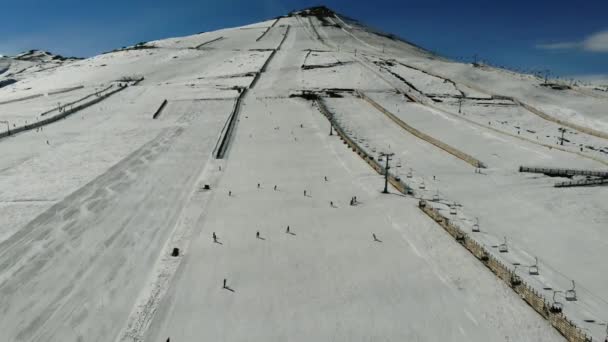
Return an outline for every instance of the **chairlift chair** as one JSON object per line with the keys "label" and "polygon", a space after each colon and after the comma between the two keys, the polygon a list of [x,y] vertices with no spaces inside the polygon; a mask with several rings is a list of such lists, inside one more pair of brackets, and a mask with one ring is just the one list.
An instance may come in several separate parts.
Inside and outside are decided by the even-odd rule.
{"label": "chairlift chair", "polygon": [[485,251],[483,251],[480,257],[481,260],[485,262],[487,262],[489,259],[489,254]]}
{"label": "chairlift chair", "polygon": [[551,312],[555,314],[556,313],[561,313],[563,308],[563,307],[562,303],[558,302],[554,302],[551,304],[550,311]]}
{"label": "chairlift chair", "polygon": [[450,215],[456,215],[457,213],[456,206],[455,202],[454,204],[450,205]]}
{"label": "chairlift chair", "polygon": [[440,199],[438,190],[433,196],[433,202],[438,202]]}
{"label": "chairlift chair", "polygon": [[555,299],[555,294],[560,291],[554,291],[553,294],[553,300],[549,309],[551,313],[561,313],[563,309],[563,304]]}
{"label": "chairlift chair", "polygon": [[511,275],[510,282],[512,286],[518,286],[522,284],[522,280],[521,279],[515,272],[517,265],[516,266],[512,274]]}
{"label": "chairlift chair", "polygon": [[475,232],[480,232],[479,220],[480,219],[476,218],[476,221],[474,225],[473,226],[472,231]]}
{"label": "chairlift chair", "polygon": [[529,270],[528,270],[530,275],[537,275],[539,274],[538,263],[538,259],[539,258],[535,257],[535,264],[529,266]]}
{"label": "chairlift chair", "polygon": [[573,279],[572,282],[572,289],[566,291],[565,293],[565,297],[567,301],[576,301],[577,299],[575,288],[575,283]]}
{"label": "chairlift chair", "polygon": [[507,243],[507,239],[508,238],[504,237],[504,243],[498,246],[498,249],[500,253],[507,253],[508,251]]}
{"label": "chairlift chair", "polygon": [[419,189],[420,189],[424,190],[425,188],[425,183],[423,182],[419,185]]}

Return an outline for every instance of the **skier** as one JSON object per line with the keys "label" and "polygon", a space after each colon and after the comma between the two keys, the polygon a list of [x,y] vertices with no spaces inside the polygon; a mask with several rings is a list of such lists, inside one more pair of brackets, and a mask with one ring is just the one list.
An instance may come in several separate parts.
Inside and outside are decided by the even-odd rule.
{"label": "skier", "polygon": [[227,281],[225,277],[223,280],[223,287],[224,289],[227,288]]}
{"label": "skier", "polygon": [[334,207],[333,201],[330,201],[330,206],[333,207]]}
{"label": "skier", "polygon": [[289,234],[290,233],[290,229],[289,224],[286,229],[286,233]]}
{"label": "skier", "polygon": [[231,196],[232,192],[230,190],[229,192],[229,196]]}
{"label": "skier", "polygon": [[306,190],[304,190],[304,196],[306,196]]}
{"label": "skier", "polygon": [[278,190],[277,189],[277,185],[274,185],[274,191]]}
{"label": "skier", "polygon": [[257,186],[258,190],[260,187],[260,183],[258,183]]}
{"label": "skier", "polygon": [[212,235],[214,243],[217,243],[217,237],[215,232],[213,232],[213,235]]}
{"label": "skier", "polygon": [[324,180],[327,181],[328,181],[327,176],[324,176]]}
{"label": "skier", "polygon": [[260,237],[260,233],[258,230],[256,233],[256,238],[259,239]]}
{"label": "skier", "polygon": [[379,241],[374,233],[372,234],[373,236],[374,241]]}

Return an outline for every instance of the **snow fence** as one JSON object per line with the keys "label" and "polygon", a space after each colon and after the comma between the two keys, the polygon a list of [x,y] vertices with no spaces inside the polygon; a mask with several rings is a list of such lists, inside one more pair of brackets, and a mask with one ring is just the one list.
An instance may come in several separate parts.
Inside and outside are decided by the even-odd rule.
{"label": "snow fence", "polygon": [[[60,108],[65,108],[66,105],[54,109],[41,114],[41,115],[46,115],[54,111],[55,111],[59,114],[54,115],[42,120],[20,126],[8,131],[0,133],[0,139],[26,131],[38,128],[57,121],[88,107],[100,102],[114,94],[126,88],[126,85],[119,85],[116,89],[110,90],[113,86],[108,87],[99,92],[89,95],[74,102],[67,105],[72,105],[78,102],[82,102],[82,103],[65,110],[61,111]],[[89,101],[84,102],[87,99],[95,95],[97,95],[96,97]],[[131,83],[134,85],[140,82],[143,78]],[[106,91],[109,91],[104,94],[100,94]]]}
{"label": "snow fence", "polygon": [[425,133],[424,133],[409,125],[383,107],[375,101],[363,93],[357,90],[357,94],[379,111],[385,114],[389,118],[401,127],[413,135],[447,152],[460,159],[477,168],[486,168],[485,164],[479,160],[464,152]]}

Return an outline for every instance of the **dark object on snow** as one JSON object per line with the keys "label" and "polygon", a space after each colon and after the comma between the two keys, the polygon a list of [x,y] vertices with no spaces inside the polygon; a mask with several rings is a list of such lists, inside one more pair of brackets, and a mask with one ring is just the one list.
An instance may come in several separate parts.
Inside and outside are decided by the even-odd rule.
{"label": "dark object on snow", "polygon": [[1,81],[0,82],[0,88],[13,84],[17,82],[17,80],[13,79],[6,79]]}
{"label": "dark object on snow", "polygon": [[171,256],[174,257],[178,257],[179,255],[179,248],[173,248],[173,250]]}
{"label": "dark object on snow", "polygon": [[161,113],[167,104],[169,102],[165,99],[161,104],[155,113],[154,113],[152,118],[156,120]]}

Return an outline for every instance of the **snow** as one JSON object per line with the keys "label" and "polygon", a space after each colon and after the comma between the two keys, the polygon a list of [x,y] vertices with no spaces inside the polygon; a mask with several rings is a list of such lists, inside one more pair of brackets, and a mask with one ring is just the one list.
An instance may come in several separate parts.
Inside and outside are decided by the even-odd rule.
{"label": "snow", "polygon": [[[322,340],[330,336],[334,340],[365,340],[379,338],[390,340],[430,339],[459,340],[463,338],[495,340],[507,336],[516,340],[555,340],[557,336],[536,323],[519,332],[511,330],[508,326],[521,326],[526,319],[535,318],[528,310],[523,318],[517,314],[523,305],[477,263],[472,267],[455,264],[453,269],[437,260],[461,258],[472,261],[471,256],[456,246],[419,211],[411,199],[383,197],[377,190],[381,180],[360,160],[355,159],[336,137],[326,137],[326,122],[314,108],[300,100],[253,100],[246,103],[248,118],[241,120],[233,148],[206,215],[197,222],[198,229],[164,302],[151,325],[146,340],[194,340],[202,334],[210,339],[243,340]],[[483,287],[493,302],[497,298],[500,311],[491,305],[479,305],[485,298],[473,293],[477,287]],[[355,194],[361,204],[356,207],[348,206],[348,199]],[[221,244],[213,244],[211,233],[216,232]],[[223,277],[234,292],[222,289]],[[376,234],[383,243],[373,242],[372,233]],[[288,224],[293,235],[284,233]],[[443,328],[438,331],[432,329],[437,323]],[[254,236],[259,230],[263,241]],[[413,232],[424,231],[422,238]],[[287,146],[292,153],[284,153]]]}
{"label": "snow", "polygon": [[[41,113],[132,77],[145,79],[59,121],[0,140],[0,328],[6,341],[193,341],[201,339],[228,341],[359,341],[380,340],[403,341],[563,341],[554,328],[416,206],[419,198],[441,197],[431,204],[449,216],[449,204],[459,203],[453,221],[510,267],[519,262],[518,274],[550,301],[552,292],[542,287],[567,290],[575,279],[579,301],[563,303],[566,315],[596,340],[602,340],[608,311],[605,270],[608,212],[606,187],[555,189],[556,178],[517,172],[520,165],[606,170],[606,140],[571,130],[563,147],[555,144],[557,125],[491,94],[510,95],[560,118],[602,130],[607,99],[577,89],[559,92],[538,86],[538,80],[526,76],[450,62],[400,40],[381,35],[349,19],[290,16],[241,27],[155,41],[86,59],[47,66],[16,60],[7,64],[11,73],[24,66],[17,83],[0,89],[0,119],[18,123],[38,119]],[[335,136],[329,136],[329,122],[309,100],[292,96],[305,91],[330,90],[322,100],[338,121],[368,153],[395,152],[392,171],[413,187],[416,195],[382,194],[383,178]],[[406,124],[483,162],[488,167],[477,173],[472,165],[408,132],[358,95],[363,93]],[[224,160],[214,158],[232,113],[238,114]],[[540,275],[531,277],[524,270],[538,256]],[[494,247],[508,237],[509,253],[498,253]],[[156,119],[151,118],[165,99],[168,103]],[[470,232],[476,217],[482,233]],[[459,115],[457,96],[466,95]],[[393,67],[373,63],[392,60]],[[174,247],[180,250],[179,257],[170,256]],[[596,148],[579,151],[579,144]],[[404,79],[421,91],[412,91]],[[348,205],[354,195],[359,204]],[[213,243],[213,231],[221,243]]]}

